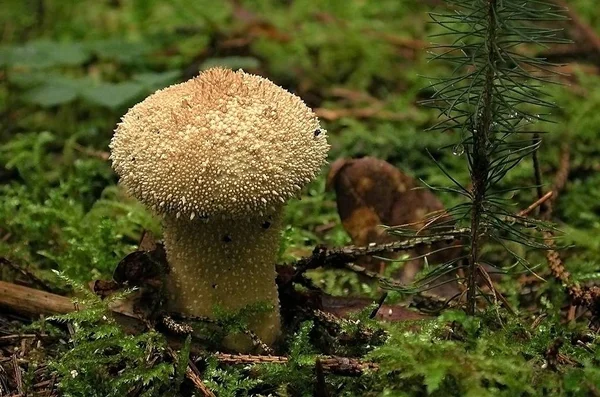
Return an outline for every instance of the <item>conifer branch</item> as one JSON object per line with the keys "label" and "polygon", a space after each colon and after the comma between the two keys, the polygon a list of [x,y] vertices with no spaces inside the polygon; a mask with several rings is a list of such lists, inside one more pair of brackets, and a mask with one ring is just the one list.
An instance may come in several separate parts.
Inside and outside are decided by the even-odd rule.
{"label": "conifer branch", "polygon": [[493,95],[495,74],[494,66],[497,62],[496,39],[496,12],[497,0],[489,0],[487,5],[486,50],[487,64],[485,74],[485,80],[484,97],[481,111],[482,115],[473,132],[471,177],[473,186],[473,194],[471,224],[471,251],[469,257],[469,264],[466,270],[467,284],[467,311],[470,315],[475,313],[476,293],[476,277],[480,248],[481,220],[484,210],[484,203],[486,196],[489,168],[488,146],[490,142],[489,135],[493,117]]}
{"label": "conifer branch", "polygon": [[[433,36],[447,41],[449,36],[454,41],[435,45],[432,59],[445,62],[450,67],[449,76],[435,79],[430,86],[435,95],[424,103],[440,111],[441,120],[429,129],[461,135],[453,149],[453,154],[460,157],[465,153],[469,171],[471,188],[464,186],[441,165],[434,160],[453,185],[436,189],[460,194],[466,201],[447,210],[448,218],[444,222],[433,224],[429,231],[432,237],[446,228],[469,228],[468,244],[469,252],[465,269],[466,310],[470,315],[476,312],[477,285],[483,245],[488,241],[494,241],[506,248],[508,254],[529,271],[527,261],[505,245],[506,241],[518,242],[531,248],[548,249],[548,241],[539,234],[553,229],[549,223],[528,218],[529,211],[514,216],[509,208],[510,200],[506,195],[518,192],[519,188],[501,190],[497,187],[507,174],[529,155],[535,157],[541,142],[537,133],[530,126],[535,122],[548,120],[548,110],[555,106],[544,95],[544,85],[551,83],[551,64],[542,58],[529,56],[525,46],[546,46],[550,43],[566,43],[557,34],[558,30],[542,26],[540,22],[563,20],[563,10],[548,0],[525,2],[514,0],[447,0],[456,9],[449,13],[431,13],[431,17],[444,31]],[[550,197],[542,197],[539,187],[538,206]],[[523,138],[522,133],[534,134],[534,138]],[[395,229],[396,234],[411,232]]]}

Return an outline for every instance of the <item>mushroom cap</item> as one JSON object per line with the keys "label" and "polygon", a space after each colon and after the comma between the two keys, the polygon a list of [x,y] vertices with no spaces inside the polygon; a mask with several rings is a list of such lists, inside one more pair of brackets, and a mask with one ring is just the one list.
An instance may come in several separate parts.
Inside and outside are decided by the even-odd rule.
{"label": "mushroom cap", "polygon": [[110,143],[112,166],[130,193],[160,214],[174,214],[192,219],[214,217],[234,218],[267,213],[279,207],[288,199],[297,194],[306,183],[310,182],[325,162],[329,146],[326,139],[326,131],[322,129],[316,116],[299,97],[276,85],[267,79],[240,71],[215,68],[203,72],[195,78],[157,91],[129,110],[117,127]]}

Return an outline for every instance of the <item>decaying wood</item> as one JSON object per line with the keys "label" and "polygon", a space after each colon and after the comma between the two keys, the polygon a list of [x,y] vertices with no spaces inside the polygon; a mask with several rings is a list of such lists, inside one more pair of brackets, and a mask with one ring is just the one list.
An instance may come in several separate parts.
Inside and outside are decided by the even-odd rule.
{"label": "decaying wood", "polygon": [[315,397],[330,397],[330,393],[329,393],[325,377],[323,366],[321,361],[318,357],[315,364],[315,373],[316,377],[315,388],[314,393]]}

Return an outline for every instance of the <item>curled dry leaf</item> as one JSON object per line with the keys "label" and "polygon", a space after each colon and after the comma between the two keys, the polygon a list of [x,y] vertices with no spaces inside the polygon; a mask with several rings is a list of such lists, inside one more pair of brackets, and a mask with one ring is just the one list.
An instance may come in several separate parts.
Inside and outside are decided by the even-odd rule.
{"label": "curled dry leaf", "polygon": [[103,298],[122,290],[127,287],[137,287],[138,291],[128,296],[122,303],[123,307],[129,307],[131,313],[141,314],[146,318],[151,317],[159,305],[162,298],[163,276],[169,271],[164,246],[154,238],[153,234],[144,231],[137,250],[128,254],[118,264],[113,274],[113,280],[96,280],[89,283],[92,291]]}
{"label": "curled dry leaf", "polygon": [[[399,239],[386,232],[382,225],[391,226],[407,225],[423,234],[427,234],[426,224],[432,214],[444,210],[442,203],[432,192],[419,186],[418,182],[385,161],[370,156],[359,159],[339,159],[332,164],[327,179],[328,186],[336,191],[338,212],[344,227],[355,245],[365,246],[371,243],[387,243]],[[407,283],[413,280],[416,274],[422,269],[424,262],[423,258],[414,258],[405,263],[399,274],[393,275],[401,281]],[[427,255],[430,264],[442,263],[458,256],[461,250],[454,248]],[[382,272],[385,268],[387,262],[373,258],[361,258],[360,264],[371,270]],[[452,295],[457,291],[455,283],[438,288],[436,293],[444,295]],[[439,250],[447,246],[447,243],[435,243],[428,252]],[[412,257],[426,255],[426,251],[413,251],[407,253]],[[388,258],[398,257],[393,255]]]}
{"label": "curled dry leaf", "polygon": [[164,246],[155,240],[151,233],[145,231],[142,237],[137,251],[132,252],[123,258],[117,266],[113,275],[113,279],[118,283],[133,286],[142,286],[161,282],[160,277],[168,272],[168,268]]}

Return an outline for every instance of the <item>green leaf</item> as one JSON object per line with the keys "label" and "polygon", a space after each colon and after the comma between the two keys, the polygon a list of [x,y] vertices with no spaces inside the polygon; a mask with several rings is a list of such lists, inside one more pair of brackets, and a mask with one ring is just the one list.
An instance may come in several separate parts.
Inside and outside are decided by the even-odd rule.
{"label": "green leaf", "polygon": [[8,81],[14,86],[19,88],[26,89],[34,87],[54,79],[55,76],[42,71],[37,70],[35,71],[22,71],[24,72],[11,71],[7,76]]}
{"label": "green leaf", "polygon": [[136,74],[133,76],[133,80],[143,85],[147,90],[152,91],[162,88],[174,83],[181,76],[181,72],[177,70],[162,72],[157,73],[153,72]]}
{"label": "green leaf", "polygon": [[59,66],[75,66],[80,65],[89,59],[90,55],[88,51],[79,43],[58,42],[46,40],[41,40],[28,43],[22,46],[14,47],[7,47],[0,51],[0,64],[26,67],[36,69],[41,69]]}
{"label": "green leaf", "polygon": [[77,91],[72,86],[51,82],[37,87],[25,93],[23,99],[29,102],[45,107],[50,107],[55,106],[73,101],[77,95]]}
{"label": "green leaf", "polygon": [[57,65],[79,66],[88,60],[90,56],[89,52],[79,43],[60,43],[50,42],[46,44],[45,48],[51,55]]}
{"label": "green leaf", "polygon": [[115,109],[124,105],[132,103],[134,100],[142,94],[144,90],[144,86],[138,83],[128,82],[122,83],[102,83],[95,86],[83,88],[81,92],[82,97],[91,103],[105,107]]}

